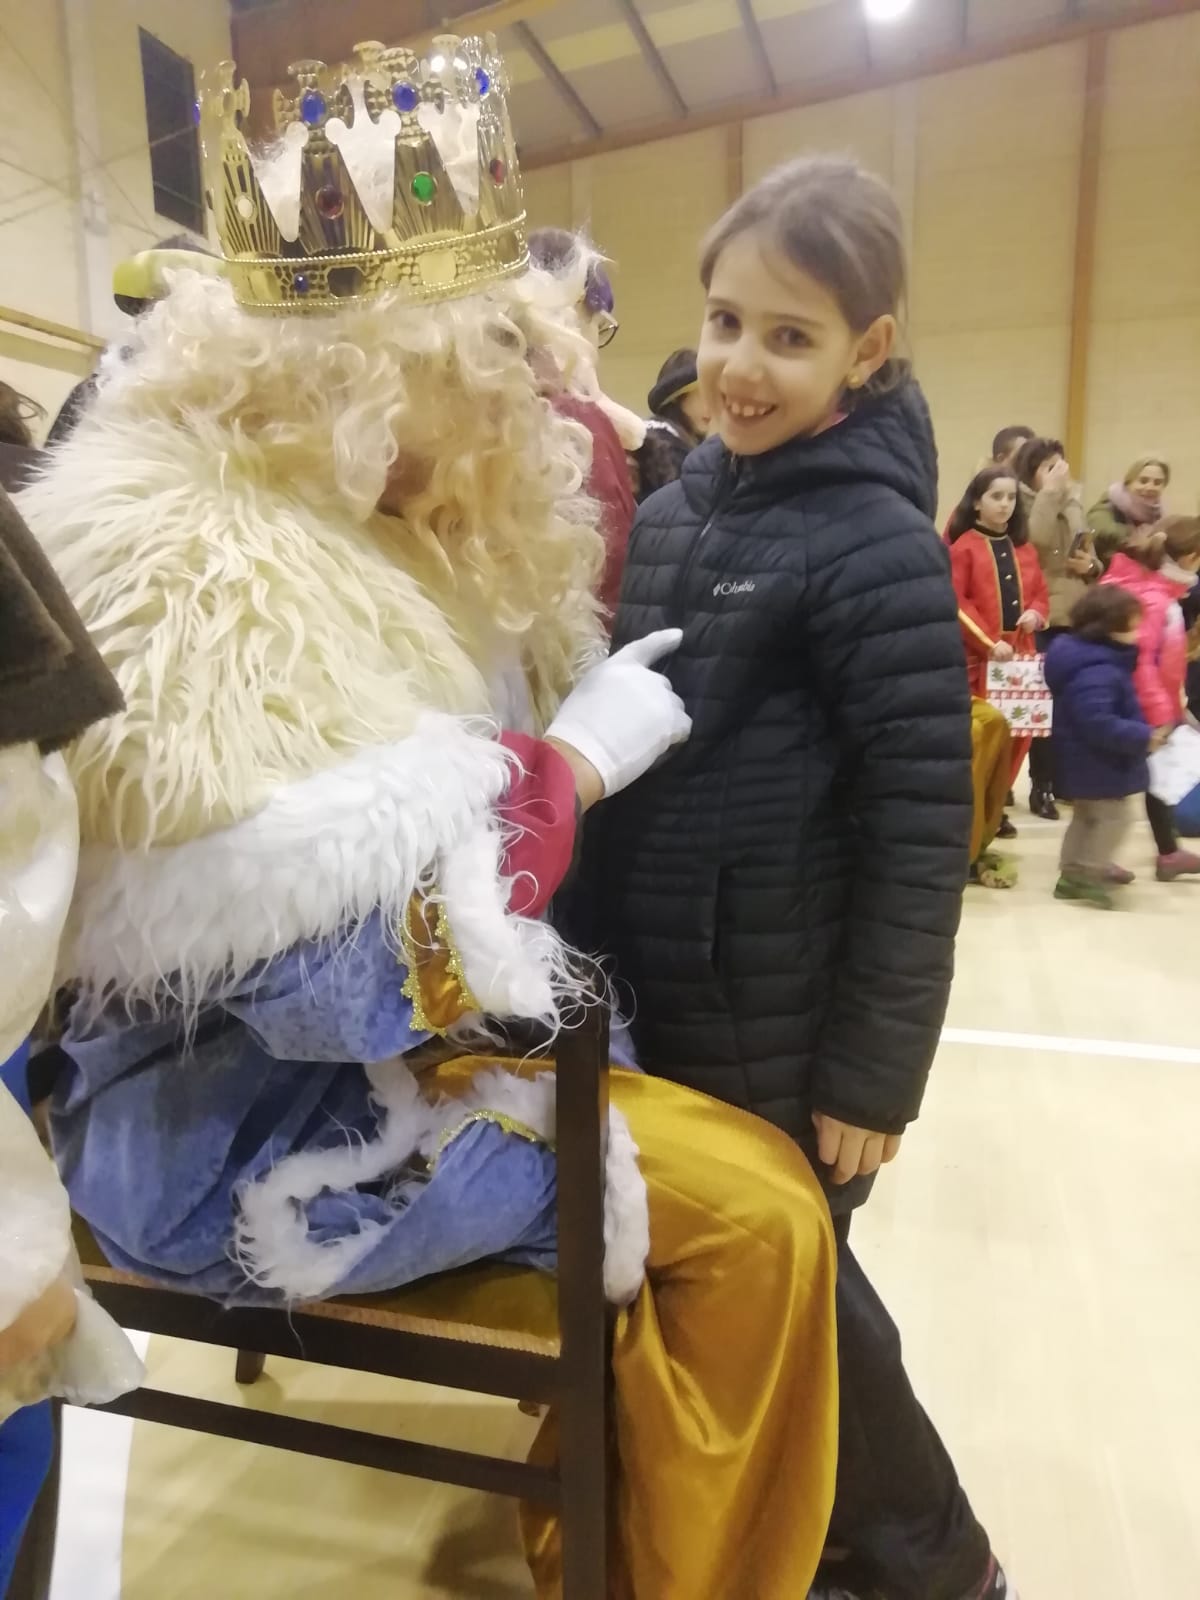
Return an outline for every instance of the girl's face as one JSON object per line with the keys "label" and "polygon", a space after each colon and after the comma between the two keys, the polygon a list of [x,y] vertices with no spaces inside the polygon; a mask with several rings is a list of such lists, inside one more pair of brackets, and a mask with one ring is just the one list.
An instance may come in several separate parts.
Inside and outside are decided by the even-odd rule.
{"label": "girl's face", "polygon": [[1142,617],[1140,611],[1133,614],[1129,620],[1127,627],[1121,631],[1113,632],[1110,636],[1113,641],[1127,645],[1136,645],[1139,641]]}
{"label": "girl's face", "polygon": [[766,244],[758,233],[750,231],[732,238],[718,257],[710,285],[698,356],[699,396],[728,450],[739,455],[760,455],[796,437],[812,435],[832,418],[846,388],[861,387],[887,361],[895,341],[896,323],[892,316],[880,316],[864,334],[851,329],[831,292]]}
{"label": "girl's face", "polygon": [[689,425],[696,436],[702,439],[706,438],[711,428],[712,419],[705,400],[697,387],[684,397],[680,404]]}
{"label": "girl's face", "polygon": [[1167,485],[1167,474],[1158,463],[1150,463],[1141,470],[1130,486],[1133,492],[1152,505],[1160,505],[1164,491]]}
{"label": "girl's face", "polygon": [[976,517],[981,526],[995,533],[1004,533],[1007,529],[1016,506],[1018,492],[1016,479],[1002,476],[993,481],[975,504]]}

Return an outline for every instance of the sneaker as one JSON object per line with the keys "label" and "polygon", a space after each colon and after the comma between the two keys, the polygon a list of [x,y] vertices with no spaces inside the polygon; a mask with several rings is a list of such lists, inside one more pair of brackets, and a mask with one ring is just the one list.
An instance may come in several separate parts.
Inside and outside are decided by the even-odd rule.
{"label": "sneaker", "polygon": [[1035,816],[1048,821],[1060,821],[1060,814],[1056,805],[1053,794],[1047,790],[1034,790],[1031,795],[1030,810]]}
{"label": "sneaker", "polygon": [[1200,874],[1200,855],[1181,849],[1170,854],[1158,856],[1156,876],[1158,882],[1172,882],[1184,875]]}
{"label": "sneaker", "polygon": [[1064,874],[1059,879],[1054,892],[1054,898],[1063,901],[1071,901],[1087,903],[1099,909],[1110,910],[1115,909],[1115,903],[1109,893],[1102,885]]}
{"label": "sneaker", "polygon": [[1003,816],[999,827],[997,831],[996,837],[1007,840],[1018,837],[1018,831],[1006,812]]}
{"label": "sneaker", "polygon": [[1104,870],[1104,883],[1113,886],[1124,887],[1133,884],[1136,880],[1136,875],[1131,871],[1113,863]]}

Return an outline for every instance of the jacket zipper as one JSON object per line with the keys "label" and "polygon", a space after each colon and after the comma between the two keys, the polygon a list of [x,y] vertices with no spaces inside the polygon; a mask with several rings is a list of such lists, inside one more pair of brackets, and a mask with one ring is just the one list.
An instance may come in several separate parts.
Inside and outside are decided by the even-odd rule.
{"label": "jacket zipper", "polygon": [[670,604],[668,625],[681,628],[685,625],[685,608],[684,603],[687,586],[700,546],[736,489],[741,467],[740,457],[730,455],[722,469],[710,514],[693,542],[681,567]]}

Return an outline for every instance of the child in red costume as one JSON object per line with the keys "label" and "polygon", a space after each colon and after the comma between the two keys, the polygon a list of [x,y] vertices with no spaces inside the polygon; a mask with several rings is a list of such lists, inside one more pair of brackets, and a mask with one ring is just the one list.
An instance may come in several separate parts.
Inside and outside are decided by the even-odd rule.
{"label": "child in red costume", "polygon": [[[1016,479],[1007,467],[990,464],[974,476],[948,527],[953,579],[959,603],[959,617],[968,654],[968,673],[972,696],[986,698],[987,664],[992,661],[1004,661],[1034,653],[1033,635],[1047,626],[1050,600],[1036,551],[1029,542]],[[1026,737],[1014,740],[1013,767],[1014,781],[1028,753],[1030,739]]]}

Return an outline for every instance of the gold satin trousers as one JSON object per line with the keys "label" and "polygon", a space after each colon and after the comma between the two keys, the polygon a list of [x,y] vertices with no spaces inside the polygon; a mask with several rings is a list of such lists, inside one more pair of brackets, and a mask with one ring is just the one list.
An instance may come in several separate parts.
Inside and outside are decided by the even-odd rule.
{"label": "gold satin trousers", "polygon": [[[838,1398],[835,1308],[836,1250],[827,1206],[811,1168],[792,1140],[757,1118],[659,1079],[613,1070],[611,1100],[626,1114],[638,1147],[649,1196],[650,1252],[645,1283],[635,1303],[617,1319],[614,1341],[615,1445],[610,1600],[804,1600],[821,1555],[833,1500],[837,1454]],[[525,1505],[521,1521],[539,1600],[560,1600],[560,1530],[553,1513]],[[535,1444],[535,1459],[553,1459],[556,1432],[551,1414]]]}

